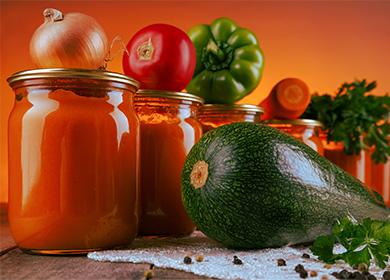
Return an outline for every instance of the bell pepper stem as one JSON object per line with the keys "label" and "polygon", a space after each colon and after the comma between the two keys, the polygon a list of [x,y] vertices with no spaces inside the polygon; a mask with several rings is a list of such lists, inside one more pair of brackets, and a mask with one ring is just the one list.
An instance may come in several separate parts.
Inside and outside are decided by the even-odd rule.
{"label": "bell pepper stem", "polygon": [[223,61],[225,59],[225,55],[224,53],[218,46],[215,42],[214,40],[210,39],[209,40],[206,47],[207,52],[211,53],[216,56],[216,57],[219,61]]}

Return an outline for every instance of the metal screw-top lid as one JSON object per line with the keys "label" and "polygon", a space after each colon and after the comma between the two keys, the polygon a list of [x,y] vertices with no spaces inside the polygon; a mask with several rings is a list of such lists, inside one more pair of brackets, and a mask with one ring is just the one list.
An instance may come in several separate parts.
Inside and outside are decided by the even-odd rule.
{"label": "metal screw-top lid", "polygon": [[278,120],[274,119],[272,120],[267,120],[263,122],[266,124],[285,124],[298,125],[307,126],[322,127],[323,125],[322,123],[316,120],[310,119],[296,119],[282,120]]}
{"label": "metal screw-top lid", "polygon": [[146,97],[148,98],[152,97],[159,98],[164,98],[182,100],[201,103],[203,105],[204,101],[201,97],[188,93],[182,92],[166,91],[162,90],[158,90],[140,89],[142,90],[138,90],[136,96],[135,95],[136,101],[138,98],[142,98]]}
{"label": "metal screw-top lid", "polygon": [[36,69],[28,70],[17,72],[10,76],[7,80],[10,86],[20,81],[24,81],[36,79],[45,79],[74,78],[81,78],[88,79],[109,81],[116,82],[133,86],[137,89],[139,88],[139,82],[125,75],[118,73],[100,70],[79,69],[65,68],[43,68],[41,69]]}
{"label": "metal screw-top lid", "polygon": [[264,113],[264,108],[263,108],[259,106],[248,104],[204,104],[200,109],[201,112],[205,112],[210,113],[224,111],[239,111],[251,113]]}

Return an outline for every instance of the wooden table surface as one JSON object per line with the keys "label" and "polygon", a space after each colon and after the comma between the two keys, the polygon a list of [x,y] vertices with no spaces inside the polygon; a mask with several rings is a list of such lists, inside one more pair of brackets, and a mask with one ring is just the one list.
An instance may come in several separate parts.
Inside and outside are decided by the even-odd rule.
{"label": "wooden table surface", "polygon": [[[51,256],[31,255],[21,252],[16,246],[11,236],[7,222],[6,212],[4,204],[0,206],[0,279],[84,279],[145,279],[144,272],[150,268],[149,264],[116,263],[92,261],[84,256]],[[211,278],[200,277],[190,273],[168,269],[162,269],[154,267],[153,270],[154,275],[152,279],[209,279]]]}

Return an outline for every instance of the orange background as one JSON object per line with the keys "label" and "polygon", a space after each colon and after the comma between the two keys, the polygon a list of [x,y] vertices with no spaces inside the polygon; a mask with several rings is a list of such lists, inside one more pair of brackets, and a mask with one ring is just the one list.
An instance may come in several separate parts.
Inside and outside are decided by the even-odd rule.
{"label": "orange background", "polygon": [[[258,88],[241,102],[258,104],[277,81],[288,76],[298,77],[306,81],[313,92],[334,92],[340,83],[358,78],[365,78],[378,81],[377,95],[390,91],[390,21],[388,17],[390,13],[390,2],[380,1],[352,2],[348,1],[338,2],[295,2],[215,1],[211,2],[195,1],[58,1],[45,2],[23,1],[1,1],[1,55],[0,59],[1,79],[0,88],[1,121],[0,168],[1,172],[0,201],[7,201],[7,119],[13,104],[13,94],[4,80],[14,72],[34,67],[29,58],[29,41],[35,29],[43,22],[42,11],[48,7],[56,8],[65,13],[76,11],[95,17],[105,30],[109,38],[120,35],[126,43],[136,31],[149,24],[160,22],[173,24],[185,30],[199,23],[210,23],[215,17],[226,16],[232,18],[240,25],[253,30],[257,35],[265,55],[265,67],[264,76]],[[109,70],[121,72],[121,58],[119,55],[109,66]]]}

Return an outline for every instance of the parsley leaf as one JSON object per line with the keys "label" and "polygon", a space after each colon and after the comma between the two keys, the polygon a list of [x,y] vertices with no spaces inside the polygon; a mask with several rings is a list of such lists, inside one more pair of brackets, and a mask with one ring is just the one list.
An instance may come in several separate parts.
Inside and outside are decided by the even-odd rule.
{"label": "parsley leaf", "polygon": [[390,147],[388,141],[390,133],[390,125],[389,121],[390,113],[390,97],[388,94],[383,96],[377,96],[369,94],[377,85],[375,81],[368,83],[365,80],[359,81],[358,80],[351,83],[344,83],[338,90],[335,96],[329,94],[321,95],[316,94],[312,95],[310,104],[305,112],[302,116],[304,118],[316,119],[323,123],[324,129],[328,133],[327,141],[342,142],[344,145],[344,150],[346,154],[359,154],[361,150],[373,150],[371,157],[377,163],[386,163],[390,155]]}
{"label": "parsley leaf", "polygon": [[[350,265],[354,267],[360,264],[365,264],[369,267],[372,259],[381,269],[385,268],[390,256],[390,221],[380,221],[368,219],[364,219],[360,224],[350,218],[344,218],[336,223],[332,229],[332,234],[320,236],[315,240],[310,250],[321,260],[327,263],[335,263],[335,261],[340,259],[345,261]],[[339,243],[345,248],[345,252],[338,254],[333,252],[334,244]]]}

